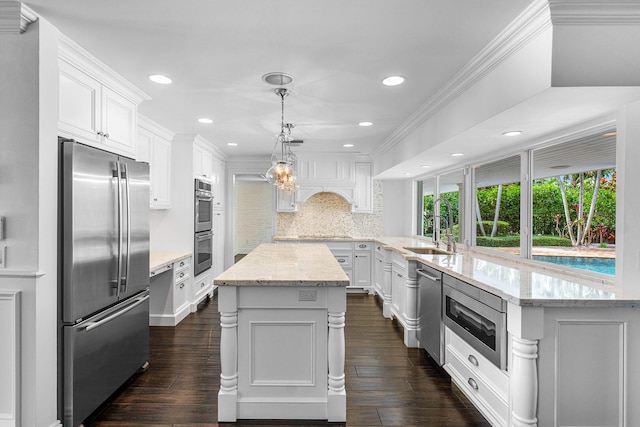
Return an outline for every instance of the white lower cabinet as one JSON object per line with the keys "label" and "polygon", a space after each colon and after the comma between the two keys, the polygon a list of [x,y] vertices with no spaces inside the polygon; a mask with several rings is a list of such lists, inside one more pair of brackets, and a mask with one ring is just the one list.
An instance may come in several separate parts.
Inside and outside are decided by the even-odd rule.
{"label": "white lower cabinet", "polygon": [[173,263],[150,272],[150,317],[149,322],[150,326],[175,326],[181,321],[190,313],[191,291],[192,277],[190,271],[191,258],[187,257],[176,261]]}
{"label": "white lower cabinet", "polygon": [[213,296],[213,280],[208,270],[207,272],[199,275],[195,278],[193,285],[193,292],[191,300],[191,312],[196,312],[198,304],[209,295],[209,296]]}
{"label": "white lower cabinet", "polygon": [[391,302],[390,309],[391,313],[398,321],[402,326],[404,330],[404,342],[407,347],[418,348],[417,332],[418,326],[417,309],[418,283],[416,275],[416,262],[405,260],[401,254],[394,252],[392,254],[391,289]]}
{"label": "white lower cabinet", "polygon": [[479,353],[452,331],[445,327],[445,363],[444,368],[451,376],[452,380],[464,393],[493,426],[507,426],[509,418],[509,376],[507,372],[500,369]]}
{"label": "white lower cabinet", "polygon": [[372,250],[373,244],[370,242],[357,241],[353,243],[354,253],[354,260],[353,273],[354,271],[352,286],[368,290],[370,294],[372,291]]}

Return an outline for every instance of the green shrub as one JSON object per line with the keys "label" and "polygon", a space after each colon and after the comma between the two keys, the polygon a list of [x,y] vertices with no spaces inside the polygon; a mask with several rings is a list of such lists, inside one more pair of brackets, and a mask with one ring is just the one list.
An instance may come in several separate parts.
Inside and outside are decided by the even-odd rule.
{"label": "green shrub", "polygon": [[[496,237],[509,235],[511,231],[511,227],[509,223],[505,221],[498,221],[497,224]],[[489,237],[493,226],[493,221],[482,221],[486,235]],[[482,236],[479,225],[479,221],[476,221],[476,236]],[[457,224],[453,226],[453,234],[457,236],[459,233],[459,225]]]}
{"label": "green shrub", "polygon": [[[476,245],[486,247],[518,247],[520,244],[520,235],[508,235],[510,236],[493,237],[495,238],[479,236],[476,237]],[[556,246],[571,247],[572,245],[570,239],[553,236],[544,235],[540,236],[537,235],[532,237],[533,246]]]}

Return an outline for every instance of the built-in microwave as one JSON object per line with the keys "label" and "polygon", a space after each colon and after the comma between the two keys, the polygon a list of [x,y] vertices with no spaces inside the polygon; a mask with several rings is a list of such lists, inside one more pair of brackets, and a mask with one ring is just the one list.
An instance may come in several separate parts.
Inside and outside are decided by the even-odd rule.
{"label": "built-in microwave", "polygon": [[202,178],[195,178],[195,198],[194,214],[195,218],[194,225],[194,231],[197,233],[212,230],[213,203],[212,186],[211,182]]}
{"label": "built-in microwave", "polygon": [[465,282],[444,274],[443,279],[443,323],[490,361],[503,370],[507,368],[507,349],[506,302],[498,296],[475,287]]}

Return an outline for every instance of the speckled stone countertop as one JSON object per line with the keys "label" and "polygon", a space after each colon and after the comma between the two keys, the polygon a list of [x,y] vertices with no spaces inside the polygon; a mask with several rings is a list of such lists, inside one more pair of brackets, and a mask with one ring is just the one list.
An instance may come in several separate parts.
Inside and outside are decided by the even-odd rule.
{"label": "speckled stone countertop", "polygon": [[[459,246],[455,254],[448,255],[416,254],[404,248],[411,247],[435,247],[429,239],[399,236],[367,237],[353,237],[352,241],[372,241],[385,249],[400,253],[404,259],[420,262],[496,295],[514,304],[523,306],[558,307],[640,307],[640,297],[624,293],[620,287],[616,287],[614,279],[592,275],[573,269],[563,269],[552,264],[515,258],[480,250],[467,249]],[[316,238],[302,237],[290,238],[286,240],[317,240]],[[344,237],[336,240],[345,241]],[[441,243],[440,250],[445,246]],[[281,237],[273,240],[283,240]]]}
{"label": "speckled stone countertop", "polygon": [[214,284],[218,286],[285,286],[316,287],[325,286],[346,287],[349,283],[349,279],[327,246],[323,244],[313,244],[303,245],[282,243],[284,244],[261,244],[238,262],[214,279]]}
{"label": "speckled stone countertop", "polygon": [[185,258],[191,257],[192,253],[190,252],[150,252],[150,267],[149,265],[150,272],[160,269],[176,262]]}

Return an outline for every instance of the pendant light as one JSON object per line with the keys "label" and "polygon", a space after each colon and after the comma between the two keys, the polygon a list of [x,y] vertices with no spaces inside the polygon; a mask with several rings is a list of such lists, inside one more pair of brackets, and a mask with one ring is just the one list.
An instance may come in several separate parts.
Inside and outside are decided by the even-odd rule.
{"label": "pendant light", "polygon": [[[281,130],[276,140],[271,157],[271,161],[272,165],[265,175],[266,180],[271,184],[275,185],[280,189],[285,191],[292,192],[297,189],[297,178],[295,168],[297,161],[296,155],[292,152],[289,143],[292,139],[290,135],[294,125],[290,123],[284,124],[284,98],[291,92],[287,89],[283,88],[277,88],[274,93],[281,98]],[[276,152],[280,143],[280,158],[276,158]]]}

